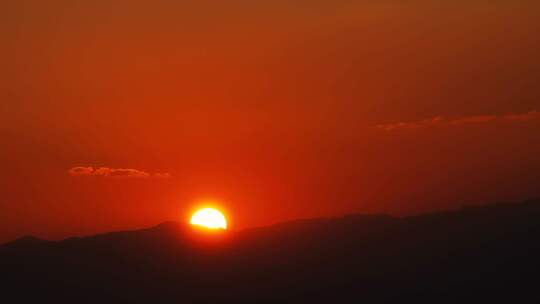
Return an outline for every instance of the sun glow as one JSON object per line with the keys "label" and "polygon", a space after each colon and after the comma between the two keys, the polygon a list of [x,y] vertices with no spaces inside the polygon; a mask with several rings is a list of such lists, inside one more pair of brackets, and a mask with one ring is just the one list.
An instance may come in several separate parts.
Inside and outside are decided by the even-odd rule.
{"label": "sun glow", "polygon": [[200,209],[193,214],[190,221],[190,224],[200,226],[211,229],[227,229],[227,221],[223,213],[216,209],[212,208],[204,208]]}

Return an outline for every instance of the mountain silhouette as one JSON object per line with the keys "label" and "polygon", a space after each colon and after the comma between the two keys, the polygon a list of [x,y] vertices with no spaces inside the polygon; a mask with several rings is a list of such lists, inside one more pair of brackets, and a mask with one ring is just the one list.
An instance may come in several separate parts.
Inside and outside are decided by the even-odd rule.
{"label": "mountain silhouette", "polygon": [[383,215],[351,215],[342,217],[294,221],[271,226],[216,234],[176,222],[167,222],[148,229],[110,233],[87,237],[70,238],[62,241],[45,241],[27,237],[0,246],[0,274],[3,299],[16,299],[18,303],[37,301],[50,303],[305,303],[539,303],[540,297],[536,287],[540,268],[540,199],[526,202],[462,208],[462,210],[399,218]]}

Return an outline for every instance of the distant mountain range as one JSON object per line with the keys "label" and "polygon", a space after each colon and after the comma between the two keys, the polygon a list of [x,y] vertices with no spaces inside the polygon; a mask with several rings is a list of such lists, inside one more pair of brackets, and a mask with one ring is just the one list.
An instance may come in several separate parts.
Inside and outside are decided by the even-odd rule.
{"label": "distant mountain range", "polygon": [[456,211],[401,218],[379,215],[352,215],[343,217],[295,221],[266,227],[213,234],[181,223],[169,222],[148,229],[103,234],[60,241],[48,241],[25,237],[0,246],[0,287],[2,299],[14,299],[10,303],[149,303],[540,303],[539,279],[540,275],[540,199],[525,202],[465,208]]}

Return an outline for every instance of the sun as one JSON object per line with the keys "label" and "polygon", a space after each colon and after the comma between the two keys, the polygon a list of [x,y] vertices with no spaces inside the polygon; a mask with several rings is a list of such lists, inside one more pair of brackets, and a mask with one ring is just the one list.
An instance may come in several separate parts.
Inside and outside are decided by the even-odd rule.
{"label": "sun", "polygon": [[227,230],[227,221],[223,213],[216,209],[212,208],[204,208],[196,211],[191,217],[190,224],[204,227],[210,229],[220,229]]}

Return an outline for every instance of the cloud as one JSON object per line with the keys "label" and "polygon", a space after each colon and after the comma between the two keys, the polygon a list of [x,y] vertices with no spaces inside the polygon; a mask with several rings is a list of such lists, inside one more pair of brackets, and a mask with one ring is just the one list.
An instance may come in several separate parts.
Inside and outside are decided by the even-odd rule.
{"label": "cloud", "polygon": [[115,168],[101,167],[97,168],[89,167],[79,166],[77,167],[73,167],[68,170],[68,175],[75,177],[79,177],[92,176],[108,178],[172,178],[171,174],[167,173],[156,173],[152,174],[147,172],[135,169]]}
{"label": "cloud", "polygon": [[509,114],[504,116],[505,121],[506,120],[521,121],[528,121],[533,120],[540,119],[540,112],[536,111],[530,111],[530,112],[522,114]]}
{"label": "cloud", "polygon": [[432,118],[418,121],[410,122],[401,122],[386,124],[381,124],[376,126],[376,127],[387,131],[391,131],[397,129],[415,129],[429,126],[436,125],[440,123],[444,120],[442,117],[437,116]]}
{"label": "cloud", "polygon": [[156,178],[165,178],[165,179],[173,177],[170,175],[172,174],[166,173],[155,173],[153,176]]}
{"label": "cloud", "polygon": [[381,129],[386,131],[390,131],[402,129],[415,129],[436,126],[460,126],[474,124],[480,124],[498,121],[513,121],[521,122],[535,120],[540,120],[540,112],[536,111],[530,111],[530,112],[519,114],[491,115],[483,115],[469,116],[454,118],[445,118],[438,116],[432,118],[416,121],[402,122],[383,124],[376,125],[375,128]]}
{"label": "cloud", "polygon": [[454,125],[476,124],[490,122],[496,120],[498,117],[494,115],[480,115],[476,116],[472,116],[459,118],[451,120],[448,121],[449,124]]}
{"label": "cloud", "polygon": [[74,176],[81,176],[92,175],[92,174],[94,170],[92,167],[72,167],[68,172],[69,175]]}

